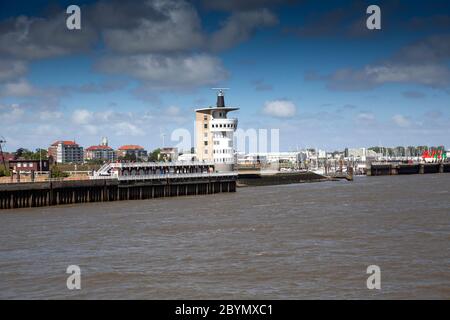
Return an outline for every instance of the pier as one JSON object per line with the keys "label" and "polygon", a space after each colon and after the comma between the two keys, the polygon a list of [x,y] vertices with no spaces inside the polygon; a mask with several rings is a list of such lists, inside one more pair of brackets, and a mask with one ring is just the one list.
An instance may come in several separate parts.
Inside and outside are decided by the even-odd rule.
{"label": "pier", "polygon": [[[149,164],[145,166],[139,163],[134,165],[128,164],[121,166],[115,165],[111,166],[127,169],[117,171],[104,176],[96,174],[89,180],[51,180],[43,182],[17,183],[0,184],[0,209],[35,207],[82,203],[128,200],[137,200],[194,195],[204,195],[225,192],[236,192],[237,172],[211,172],[215,167],[208,165],[189,165],[185,164],[178,166],[174,164]],[[102,173],[108,172],[109,168],[104,167]]]}
{"label": "pier", "polygon": [[450,163],[446,162],[447,163],[410,163],[412,164],[404,163],[373,163],[368,166],[367,171],[368,176],[395,175],[420,174],[443,173],[450,173]]}

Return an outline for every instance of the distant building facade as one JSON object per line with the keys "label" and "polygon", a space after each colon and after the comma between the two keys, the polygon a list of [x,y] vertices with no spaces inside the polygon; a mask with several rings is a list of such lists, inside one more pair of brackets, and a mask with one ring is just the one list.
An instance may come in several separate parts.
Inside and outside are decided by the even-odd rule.
{"label": "distant building facade", "polygon": [[177,161],[178,159],[178,148],[174,147],[164,147],[160,149],[160,160],[167,161]]}
{"label": "distant building facade", "polygon": [[148,157],[148,153],[142,146],[136,145],[124,145],[120,147],[119,147],[117,151],[117,156],[118,158],[131,157],[135,158],[137,160],[143,160],[147,158]]}
{"label": "distant building facade", "polygon": [[95,146],[91,146],[85,149],[84,158],[86,160],[99,160],[108,162],[112,162],[116,160],[116,153],[112,148],[108,146],[108,142],[107,138],[103,138],[101,144]]}
{"label": "distant building facade", "polygon": [[75,141],[64,141],[60,140],[53,143],[48,149],[48,156],[52,158],[55,163],[82,163],[84,155],[83,151],[83,147],[79,146]]}
{"label": "distant building facade", "polygon": [[9,160],[9,169],[13,172],[17,173],[18,172],[22,173],[26,172],[37,171],[49,171],[49,160],[45,159],[41,160],[29,160],[20,159],[16,160]]}

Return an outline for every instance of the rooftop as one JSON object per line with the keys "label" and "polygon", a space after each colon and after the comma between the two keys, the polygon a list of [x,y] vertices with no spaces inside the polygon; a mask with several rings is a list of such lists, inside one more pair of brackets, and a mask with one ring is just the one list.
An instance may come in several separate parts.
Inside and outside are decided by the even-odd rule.
{"label": "rooftop", "polygon": [[119,146],[118,150],[143,150],[145,149],[141,146],[137,145],[124,145],[120,147]]}
{"label": "rooftop", "polygon": [[95,146],[91,146],[86,149],[86,151],[103,150],[112,150],[112,148],[108,146],[104,145],[97,145]]}
{"label": "rooftop", "polygon": [[223,111],[227,111],[225,112],[239,110],[239,108],[233,107],[226,107],[225,104],[224,93],[222,89],[218,91],[217,98],[216,106],[214,107],[210,106],[210,107],[196,109],[195,111],[197,112],[208,113],[212,111],[218,111],[216,110]]}
{"label": "rooftop", "polygon": [[60,140],[55,142],[51,145],[54,146],[56,146],[61,143],[64,145],[77,145],[75,141],[68,141]]}

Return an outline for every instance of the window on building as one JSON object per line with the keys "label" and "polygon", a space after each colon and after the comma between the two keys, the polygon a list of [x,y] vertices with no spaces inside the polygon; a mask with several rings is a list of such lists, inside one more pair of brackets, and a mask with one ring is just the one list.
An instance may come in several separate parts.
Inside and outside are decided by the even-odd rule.
{"label": "window on building", "polygon": [[208,141],[204,141],[204,145],[207,146],[208,145]]}
{"label": "window on building", "polygon": [[209,127],[208,126],[205,122],[204,127],[205,129]]}
{"label": "window on building", "polygon": [[207,120],[207,115],[204,115],[204,120]]}
{"label": "window on building", "polygon": [[204,154],[208,154],[208,150],[206,148],[204,151]]}

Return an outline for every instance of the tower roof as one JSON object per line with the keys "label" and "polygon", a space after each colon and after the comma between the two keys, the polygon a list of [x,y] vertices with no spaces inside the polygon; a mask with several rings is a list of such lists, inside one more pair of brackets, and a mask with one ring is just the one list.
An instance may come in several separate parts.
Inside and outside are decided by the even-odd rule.
{"label": "tower roof", "polygon": [[210,106],[210,107],[196,109],[195,111],[198,112],[205,113],[209,113],[213,111],[224,111],[226,112],[238,110],[240,109],[236,107],[229,107],[225,106],[224,93],[223,89],[224,90],[228,88],[212,88],[214,89],[218,89],[216,106],[214,107]]}

